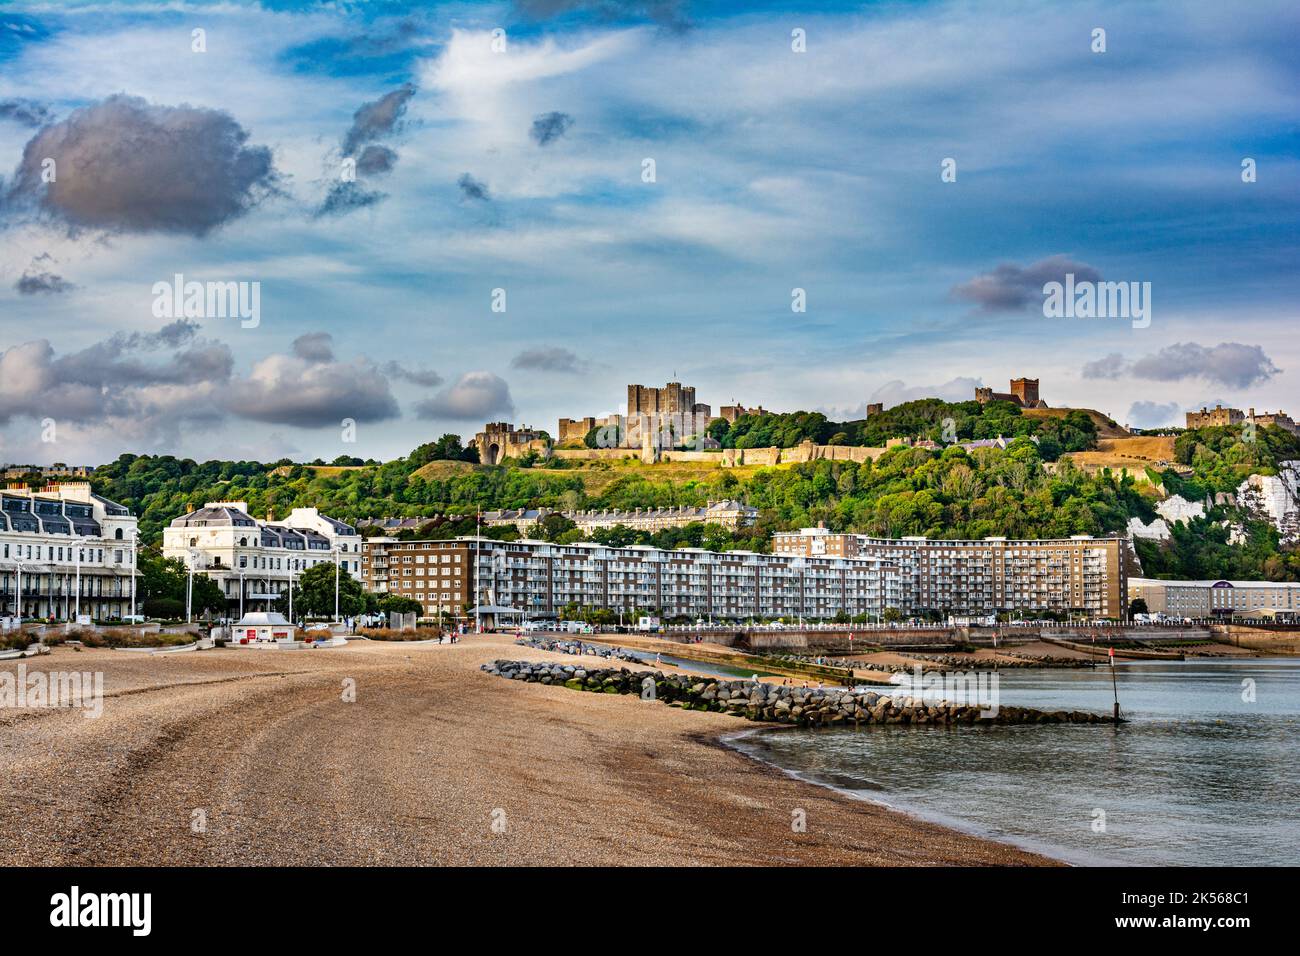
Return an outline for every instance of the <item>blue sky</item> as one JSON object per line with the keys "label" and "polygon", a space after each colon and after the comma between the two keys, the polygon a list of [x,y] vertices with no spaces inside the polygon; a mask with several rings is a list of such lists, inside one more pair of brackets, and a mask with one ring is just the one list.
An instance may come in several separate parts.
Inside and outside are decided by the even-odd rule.
{"label": "blue sky", "polygon": [[[703,401],[860,415],[867,401],[968,397],[977,381],[1003,388],[1012,375],[1039,377],[1049,404],[1094,406],[1133,424],[1171,423],[1207,401],[1297,412],[1300,80],[1294,59],[1300,16],[1292,4],[1262,2],[1230,11],[1208,3],[792,4],[638,3],[524,0],[497,4],[8,4],[0,21],[0,461],[98,462],[132,450],[209,457],[394,457],[448,430],[470,435],[490,419],[554,428],[556,417],[617,412],[627,383],[689,382]],[[1045,319],[1041,307],[1041,275],[1066,270],[1152,284],[1152,324],[1140,329],[1121,319]],[[153,314],[152,286],[178,273],[202,281],[259,281],[262,319],[255,329],[215,317],[174,324]],[[45,153],[59,159],[57,189],[36,176]],[[349,157],[370,170],[344,186],[340,172]],[[791,289],[806,289],[807,312],[791,312]],[[956,159],[956,182],[940,181],[943,159]],[[1241,181],[1245,157],[1256,161],[1257,181]],[[1106,52],[1091,51],[1096,27],[1106,30]],[[356,420],[355,442],[343,441],[342,418]],[[490,309],[496,288],[506,290],[506,312]],[[805,31],[806,52],[790,49],[794,29]],[[192,30],[205,30],[206,51],[192,50]],[[655,160],[655,182],[643,182],[643,160]],[[492,30],[504,30],[505,51],[492,50]]]}

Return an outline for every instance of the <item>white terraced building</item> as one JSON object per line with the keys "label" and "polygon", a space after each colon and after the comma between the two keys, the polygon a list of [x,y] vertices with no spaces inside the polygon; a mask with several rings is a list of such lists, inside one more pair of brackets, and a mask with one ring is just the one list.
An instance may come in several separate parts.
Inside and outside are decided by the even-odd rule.
{"label": "white terraced building", "polygon": [[137,520],[125,507],[93,493],[88,482],[58,482],[37,490],[14,484],[0,493],[0,615],[73,620],[79,614],[97,620],[118,620],[132,613],[132,582],[136,565]]}
{"label": "white terraced building", "polygon": [[246,501],[214,501],[173,520],[163,534],[163,556],[177,558],[216,581],[226,596],[231,611],[268,609],[304,570],[321,563],[338,563],[339,570],[361,581],[361,537],[351,525],[321,514],[316,508],[296,508],[281,522],[251,518]]}

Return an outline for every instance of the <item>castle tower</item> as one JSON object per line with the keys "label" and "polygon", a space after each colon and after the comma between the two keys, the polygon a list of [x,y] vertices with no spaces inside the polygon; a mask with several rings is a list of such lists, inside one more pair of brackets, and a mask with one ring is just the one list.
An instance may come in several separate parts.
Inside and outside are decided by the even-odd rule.
{"label": "castle tower", "polygon": [[1010,391],[1022,407],[1034,408],[1039,404],[1039,379],[1018,378],[1010,381]]}

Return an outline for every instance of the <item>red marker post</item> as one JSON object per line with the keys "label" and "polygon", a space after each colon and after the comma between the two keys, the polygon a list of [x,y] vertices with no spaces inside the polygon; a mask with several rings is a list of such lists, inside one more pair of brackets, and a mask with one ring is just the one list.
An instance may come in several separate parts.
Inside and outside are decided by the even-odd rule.
{"label": "red marker post", "polygon": [[1120,722],[1120,707],[1118,702],[1117,687],[1115,669],[1115,657],[1114,646],[1108,647],[1108,656],[1112,677],[1112,683],[1114,698],[1114,721],[1117,726]]}

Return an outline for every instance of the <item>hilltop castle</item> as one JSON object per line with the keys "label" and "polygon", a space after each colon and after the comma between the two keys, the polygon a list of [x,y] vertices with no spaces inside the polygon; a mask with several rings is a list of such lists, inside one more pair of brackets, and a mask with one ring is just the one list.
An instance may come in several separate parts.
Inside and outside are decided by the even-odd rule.
{"label": "hilltop castle", "polygon": [[983,404],[995,401],[1007,401],[1024,408],[1045,408],[1050,407],[1039,396],[1039,379],[1018,378],[1010,380],[1010,393],[996,393],[989,387],[976,387],[975,392],[975,400]]}

